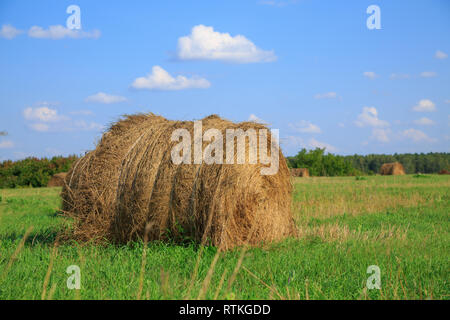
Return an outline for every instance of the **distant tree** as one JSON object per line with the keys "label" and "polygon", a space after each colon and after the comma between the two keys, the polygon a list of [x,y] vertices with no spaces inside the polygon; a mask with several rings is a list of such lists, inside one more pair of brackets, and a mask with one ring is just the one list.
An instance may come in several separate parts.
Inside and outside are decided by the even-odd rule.
{"label": "distant tree", "polygon": [[34,158],[28,158],[14,162],[10,160],[7,160],[0,163],[0,188],[30,187],[39,187],[46,186],[49,180],[54,174],[68,171],[72,165],[78,158],[77,156],[62,157],[58,156],[51,159],[44,158],[40,159]]}

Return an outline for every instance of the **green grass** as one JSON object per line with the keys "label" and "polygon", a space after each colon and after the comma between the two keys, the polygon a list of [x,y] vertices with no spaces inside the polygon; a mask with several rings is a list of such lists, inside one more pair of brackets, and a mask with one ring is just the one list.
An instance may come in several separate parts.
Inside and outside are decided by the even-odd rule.
{"label": "green grass", "polygon": [[[99,246],[87,244],[63,243],[55,247],[54,242],[59,231],[70,226],[70,222],[57,214],[60,203],[59,188],[23,189],[0,189],[0,299],[162,299],[196,298],[200,295],[208,299],[321,299],[448,299],[450,292],[449,283],[449,240],[450,178],[446,176],[426,175],[426,179],[410,176],[374,176],[361,180],[353,177],[337,178],[297,178],[294,183],[293,209],[299,229],[299,236],[282,242],[244,250],[240,248],[219,255],[215,267],[210,267],[217,253],[216,248],[208,247],[201,250],[195,246],[181,246],[159,243],[150,243],[147,248],[141,243],[124,246]],[[381,290],[366,290],[367,268],[372,264],[381,268]],[[66,285],[67,278],[66,267],[77,264],[81,270],[81,290],[69,290]],[[26,239],[23,234],[33,227]],[[199,256],[198,268],[196,273],[196,261]]]}

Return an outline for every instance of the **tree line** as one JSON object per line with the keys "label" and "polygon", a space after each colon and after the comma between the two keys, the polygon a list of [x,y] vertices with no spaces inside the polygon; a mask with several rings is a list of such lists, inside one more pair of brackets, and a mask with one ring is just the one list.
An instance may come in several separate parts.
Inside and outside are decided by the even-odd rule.
{"label": "tree line", "polygon": [[67,172],[78,157],[73,155],[66,157],[58,156],[50,159],[46,158],[39,159],[32,157],[17,161],[5,160],[7,161],[0,162],[0,188],[32,187],[40,187],[47,186],[47,183],[54,174],[62,172]]}
{"label": "tree line", "polygon": [[[296,156],[286,158],[290,168],[307,168],[311,176],[345,176],[368,175],[379,173],[381,165],[386,163],[399,161],[404,167],[407,174],[418,173],[437,173],[442,170],[446,170],[450,171],[450,153],[414,153],[386,155],[382,154],[356,155],[343,156],[330,153],[325,153],[325,149],[318,148],[313,150],[302,149]],[[32,157],[23,160],[15,161],[7,160],[0,163],[0,188],[33,187],[41,187],[46,186],[51,177],[57,173],[69,171],[72,165],[79,157],[72,155],[67,157],[58,156],[50,159],[46,158],[39,159]]]}
{"label": "tree line", "polygon": [[420,173],[438,173],[443,170],[450,171],[450,153],[411,153],[387,155],[386,154],[352,155],[347,156],[335,155],[331,153],[325,153],[325,149],[318,148],[314,150],[309,150],[303,149],[295,156],[287,158],[288,166],[292,168],[308,168],[310,175],[317,176],[335,176],[358,175],[370,175],[379,173],[381,167],[384,163],[399,162],[403,165],[407,174]]}

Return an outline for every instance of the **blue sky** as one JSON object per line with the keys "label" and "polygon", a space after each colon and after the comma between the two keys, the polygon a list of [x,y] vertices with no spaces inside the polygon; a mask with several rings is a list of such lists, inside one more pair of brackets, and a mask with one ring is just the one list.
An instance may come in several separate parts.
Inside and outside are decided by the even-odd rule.
{"label": "blue sky", "polygon": [[[327,1],[311,0],[258,1],[15,1],[2,0],[0,7],[0,160],[83,153],[94,148],[104,129],[122,115],[140,112],[154,112],[170,119],[191,120],[214,114],[236,121],[253,120],[264,121],[279,130],[285,155],[293,155],[302,148],[326,147],[328,151],[340,154],[424,152],[450,152],[450,1]],[[74,3],[81,9],[81,31],[66,28],[66,8]],[[366,8],[373,4],[378,5],[381,13],[381,29],[368,30]]]}

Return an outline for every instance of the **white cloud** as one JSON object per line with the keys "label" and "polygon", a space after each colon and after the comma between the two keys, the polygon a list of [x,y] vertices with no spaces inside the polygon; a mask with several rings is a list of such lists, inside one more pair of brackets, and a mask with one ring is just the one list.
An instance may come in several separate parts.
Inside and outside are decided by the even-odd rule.
{"label": "white cloud", "polygon": [[302,148],[306,147],[306,146],[303,139],[301,137],[295,136],[287,136],[283,138],[280,138],[280,144],[281,144],[287,147],[296,148]]}
{"label": "white cloud", "polygon": [[397,73],[392,73],[389,78],[392,80],[407,79],[411,78],[409,74]]}
{"label": "white cloud", "polygon": [[388,129],[379,128],[375,128],[372,130],[372,134],[370,138],[380,142],[386,143],[390,141],[389,135],[391,131]]}
{"label": "white cloud", "polygon": [[363,73],[364,76],[370,79],[374,79],[378,77],[378,76],[375,72],[369,71],[367,71]]}
{"label": "white cloud", "polygon": [[15,145],[14,144],[12,141],[8,140],[3,140],[5,141],[0,141],[0,149],[5,148],[11,148]]}
{"label": "white cloud", "polygon": [[148,74],[146,77],[142,77],[135,79],[131,86],[136,89],[159,90],[180,90],[194,88],[206,88],[210,87],[210,82],[203,78],[198,77],[188,78],[184,76],[179,75],[173,78],[169,73],[159,66],[154,66],[152,69],[152,73]]}
{"label": "white cloud", "polygon": [[255,114],[251,114],[248,119],[248,121],[257,123],[262,124],[269,124],[266,121],[258,117]]}
{"label": "white cloud", "polygon": [[317,140],[313,138],[309,139],[307,143],[300,137],[296,136],[287,136],[285,137],[280,139],[280,143],[283,147],[283,148],[291,150],[291,151],[296,153],[301,148],[312,149],[321,148],[321,149],[325,148],[327,153],[328,152],[334,152],[338,151],[338,149],[330,144],[329,144],[325,142],[317,141]]}
{"label": "white cloud", "polygon": [[86,102],[93,102],[105,104],[110,104],[123,102],[127,100],[125,97],[121,96],[112,95],[102,92],[97,92],[99,93],[90,96],[85,99]]}
{"label": "white cloud", "polygon": [[303,120],[300,121],[294,124],[289,124],[289,126],[294,130],[303,133],[321,133],[321,128],[316,125],[311,123],[311,122]]}
{"label": "white cloud", "polygon": [[377,109],[373,107],[368,107],[364,106],[361,114],[359,114],[355,123],[358,127],[363,127],[367,126],[374,127],[386,127],[390,125],[387,121],[379,119]]}
{"label": "white cloud", "polygon": [[450,104],[450,99],[448,99],[446,100],[445,101],[446,104]]}
{"label": "white cloud", "polygon": [[335,147],[327,143],[318,141],[316,139],[312,138],[309,141],[309,146],[312,148],[321,148],[321,149],[325,148],[327,152],[336,152],[338,149]]}
{"label": "white cloud", "polygon": [[[83,120],[73,120],[67,116],[58,114],[57,110],[47,107],[50,103],[46,102],[42,102],[38,104],[47,106],[34,108],[30,107],[25,109],[23,112],[24,119],[28,121],[28,126],[33,130],[39,132],[64,132],[81,130],[85,131],[90,130],[103,130],[103,126],[94,122],[87,122]],[[91,114],[91,112],[87,110],[79,112],[72,112],[81,115]]]}
{"label": "white cloud", "polygon": [[437,73],[435,72],[429,71],[425,71],[421,73],[420,76],[424,78],[429,78],[436,77],[437,75]]}
{"label": "white cloud", "polygon": [[435,54],[435,58],[440,59],[446,59],[448,56],[449,55],[444,52],[439,50],[437,50]]}
{"label": "white cloud", "polygon": [[96,39],[100,37],[101,33],[99,30],[88,31],[84,31],[73,29],[69,29],[61,25],[53,25],[46,29],[39,26],[33,26],[29,29],[28,34],[29,37],[41,39],[48,39],[57,40],[67,38],[78,39],[85,38],[89,38]]}
{"label": "white cloud", "polygon": [[45,123],[39,122],[30,124],[29,127],[33,130],[39,132],[59,132],[84,131],[104,131],[104,126],[100,124],[93,122],[87,122],[83,120],[78,120],[76,121],[67,121],[62,124],[58,125],[52,125]]}
{"label": "white cloud", "polygon": [[106,128],[102,125],[94,122],[87,123],[87,122],[83,120],[79,120],[74,122],[74,128],[71,129],[75,130],[79,129],[80,130],[90,131],[92,130],[95,131],[102,131]]}
{"label": "white cloud", "polygon": [[6,25],[2,25],[2,27],[0,30],[0,38],[4,38],[9,40],[14,38],[18,35],[24,32],[18,29],[17,29],[11,25],[7,24]]}
{"label": "white cloud", "polygon": [[297,3],[299,1],[297,0],[284,1],[272,0],[262,0],[258,2],[260,5],[264,5],[276,7],[284,7],[288,5]]}
{"label": "white cloud", "polygon": [[49,131],[49,125],[42,123],[34,123],[29,126],[34,130],[40,132],[45,132]]}
{"label": "white cloud", "polygon": [[428,118],[424,117],[423,117],[419,119],[414,121],[415,124],[420,125],[433,125],[435,124],[434,121]]}
{"label": "white cloud", "polygon": [[75,115],[93,115],[93,112],[90,110],[77,110],[75,111],[71,111],[70,114]]}
{"label": "white cloud", "polygon": [[23,111],[23,115],[26,120],[34,121],[53,122],[54,122],[66,119],[65,118],[64,116],[59,116],[57,110],[46,107],[42,107],[36,108],[28,107]]}
{"label": "white cloud", "polygon": [[346,125],[342,122],[339,122],[338,125],[340,128],[344,128],[345,126]]}
{"label": "white cloud", "polygon": [[436,140],[434,139],[429,137],[423,132],[419,130],[413,129],[412,128],[410,129],[405,130],[400,134],[404,137],[410,139],[415,142],[433,142]]}
{"label": "white cloud", "polygon": [[423,99],[419,101],[417,105],[413,107],[413,110],[417,112],[432,112],[436,110],[435,105],[431,100],[427,99]]}
{"label": "white cloud", "polygon": [[313,97],[316,99],[332,99],[337,97],[337,96],[336,92],[328,92],[326,93],[321,94],[317,94]]}
{"label": "white cloud", "polygon": [[178,42],[177,55],[180,60],[220,60],[230,62],[241,63],[271,62],[277,60],[273,51],[266,51],[259,48],[244,36],[240,35],[232,36],[228,33],[222,33],[214,31],[213,27],[198,25],[193,27],[189,36],[179,37]]}

